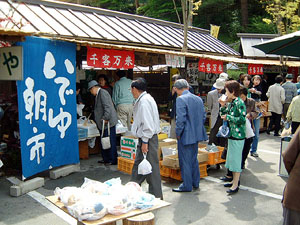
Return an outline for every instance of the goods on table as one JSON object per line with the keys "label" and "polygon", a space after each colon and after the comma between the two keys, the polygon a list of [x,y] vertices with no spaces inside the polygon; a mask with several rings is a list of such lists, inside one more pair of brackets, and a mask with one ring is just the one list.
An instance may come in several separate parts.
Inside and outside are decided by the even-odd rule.
{"label": "goods on table", "polygon": [[60,200],[68,210],[70,214],[80,221],[85,220],[97,220],[103,217],[107,214],[120,215],[128,212],[134,209],[144,209],[151,208],[154,204],[155,197],[153,195],[143,192],[139,184],[133,182],[129,182],[125,185],[121,185],[121,178],[114,178],[104,182],[104,183],[86,178],[80,188],[76,187],[55,188],[54,194],[58,196]]}

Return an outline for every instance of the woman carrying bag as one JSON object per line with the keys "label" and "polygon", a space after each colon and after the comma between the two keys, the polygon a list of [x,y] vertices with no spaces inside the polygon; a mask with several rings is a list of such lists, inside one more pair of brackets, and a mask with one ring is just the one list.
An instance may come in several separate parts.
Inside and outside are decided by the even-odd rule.
{"label": "woman carrying bag", "polygon": [[244,102],[240,99],[239,95],[240,91],[240,84],[236,81],[232,80],[226,82],[225,87],[227,99],[226,101],[219,100],[221,107],[220,112],[222,120],[228,121],[230,131],[228,139],[227,157],[225,166],[231,171],[233,172],[233,182],[223,185],[231,188],[226,192],[229,194],[233,194],[238,192],[239,188],[239,182],[240,174],[242,171],[241,167],[243,146],[244,148],[245,137],[246,111],[246,107]]}

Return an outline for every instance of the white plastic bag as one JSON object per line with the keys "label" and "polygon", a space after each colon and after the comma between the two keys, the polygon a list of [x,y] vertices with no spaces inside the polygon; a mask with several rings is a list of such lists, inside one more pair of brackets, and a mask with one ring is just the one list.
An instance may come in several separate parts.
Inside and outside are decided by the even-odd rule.
{"label": "white plastic bag", "polygon": [[144,158],[140,164],[138,166],[138,174],[145,175],[152,173],[152,167],[150,163],[146,158],[147,154],[145,153],[143,153],[144,157]]}
{"label": "white plastic bag", "polygon": [[255,135],[251,126],[250,120],[247,118],[246,119],[246,137],[247,139],[255,136]]}
{"label": "white plastic bag", "polygon": [[3,165],[3,163],[0,158],[0,169]]}
{"label": "white plastic bag", "polygon": [[104,137],[104,131],[105,123],[103,119],[102,126],[101,141],[102,148],[103,150],[107,150],[111,148],[110,137],[110,126],[109,121],[107,125],[108,129],[107,127],[108,131],[108,136],[106,137]]}

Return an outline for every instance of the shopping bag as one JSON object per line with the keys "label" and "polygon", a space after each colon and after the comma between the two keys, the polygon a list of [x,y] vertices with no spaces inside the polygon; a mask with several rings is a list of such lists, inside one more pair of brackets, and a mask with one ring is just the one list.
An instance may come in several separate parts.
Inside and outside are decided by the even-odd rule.
{"label": "shopping bag", "polygon": [[145,153],[143,153],[144,157],[144,158],[140,164],[138,166],[138,174],[144,175],[148,175],[148,174],[152,173],[152,167],[150,163],[146,158],[147,154]]}
{"label": "shopping bag", "polygon": [[247,118],[246,119],[246,137],[247,139],[255,136],[255,135],[252,128],[250,120]]}
{"label": "shopping bag", "polygon": [[225,138],[229,136],[229,132],[230,132],[227,122],[227,121],[224,120],[222,126],[220,127],[218,132],[216,136],[219,137],[223,137]]}
{"label": "shopping bag", "polygon": [[103,137],[104,135],[105,122],[103,120],[102,126],[101,141],[102,148],[103,150],[107,150],[111,148],[110,139],[110,132],[109,121],[108,124],[108,135],[107,137]]}

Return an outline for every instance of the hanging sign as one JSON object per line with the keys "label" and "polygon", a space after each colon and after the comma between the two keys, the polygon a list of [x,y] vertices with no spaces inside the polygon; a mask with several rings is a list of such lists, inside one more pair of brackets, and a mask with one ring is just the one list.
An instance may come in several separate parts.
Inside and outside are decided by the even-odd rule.
{"label": "hanging sign", "polygon": [[263,73],[263,65],[261,64],[249,64],[248,67],[248,74],[251,75],[262,75]]}
{"label": "hanging sign", "polygon": [[51,40],[33,37],[26,37],[26,41],[18,44],[23,46],[24,60],[24,79],[17,82],[20,135],[22,166],[23,180],[37,173],[56,167],[68,164],[79,163],[79,156],[77,126],[76,101],[76,72],[75,68],[76,56],[76,45],[72,43]]}
{"label": "hanging sign", "polygon": [[211,73],[218,74],[223,72],[223,62],[218,60],[204,59],[200,58],[199,60],[198,67],[199,72]]}
{"label": "hanging sign", "polygon": [[166,61],[166,65],[173,68],[185,68],[185,56],[170,55],[166,54],[165,57]]}
{"label": "hanging sign", "polygon": [[0,80],[22,80],[23,78],[23,60],[22,47],[20,46],[15,46],[13,47],[4,47],[0,48]]}
{"label": "hanging sign", "polygon": [[126,51],[107,49],[92,48],[88,47],[87,50],[87,65],[96,68],[107,68],[130,69],[134,68],[134,62],[135,58],[134,55],[134,51]]}

